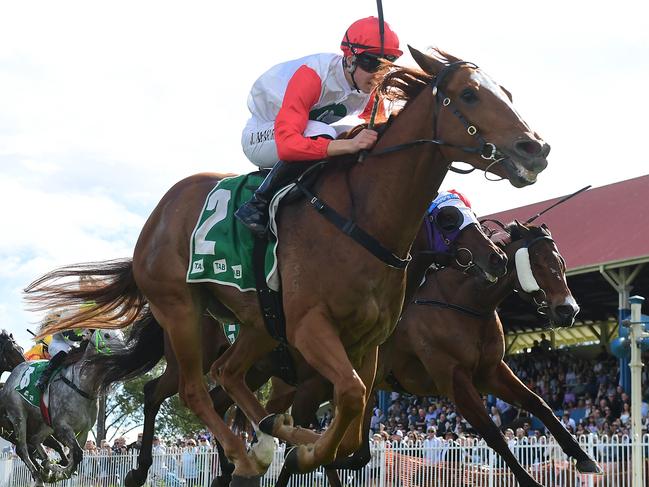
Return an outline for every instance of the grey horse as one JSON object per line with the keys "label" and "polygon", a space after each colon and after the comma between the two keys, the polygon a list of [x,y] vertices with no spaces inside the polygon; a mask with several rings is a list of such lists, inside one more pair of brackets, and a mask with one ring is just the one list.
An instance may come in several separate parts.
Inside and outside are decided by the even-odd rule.
{"label": "grey horse", "polygon": [[[48,388],[50,417],[52,425],[47,425],[39,408],[31,404],[17,391],[30,381],[29,375],[33,369],[30,362],[20,363],[11,373],[0,393],[0,409],[11,427],[11,431],[2,431],[2,436],[16,445],[16,452],[28,468],[38,486],[45,482],[50,483],[70,478],[81,461],[83,452],[79,444],[85,444],[87,435],[97,419],[97,394],[103,372],[102,355],[122,350],[125,346],[122,333],[117,330],[96,330],[91,336],[89,341],[77,350],[71,352],[62,369],[53,375]],[[50,435],[67,448],[71,455],[65,466],[53,465],[48,460],[42,444]],[[30,446],[36,450],[34,455],[29,454]]]}

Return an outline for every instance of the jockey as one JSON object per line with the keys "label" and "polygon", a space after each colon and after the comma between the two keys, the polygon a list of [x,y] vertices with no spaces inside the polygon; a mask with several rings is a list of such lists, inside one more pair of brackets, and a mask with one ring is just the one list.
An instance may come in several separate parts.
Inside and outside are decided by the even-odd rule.
{"label": "jockey", "polygon": [[48,348],[50,343],[52,339],[52,335],[46,335],[43,339],[39,339],[25,354],[26,361],[45,360],[49,360],[50,356],[48,352]]}
{"label": "jockey", "polygon": [[[79,329],[63,330],[52,335],[51,340],[48,346],[48,351],[51,358],[46,369],[44,369],[36,384],[36,386],[42,393],[50,379],[53,372],[61,365],[71,349],[78,346],[84,339],[88,339],[87,331]],[[53,317],[47,317],[46,320],[50,321]],[[58,315],[53,319],[58,319]]]}
{"label": "jockey", "polygon": [[[48,365],[36,382],[36,386],[42,393],[50,379],[53,372],[61,365],[71,349],[79,346],[81,342],[89,340],[94,330],[90,329],[73,329],[69,330],[63,330],[52,335],[51,340],[48,346],[48,351],[51,358]],[[80,290],[90,290],[96,285],[94,278],[87,276],[81,276],[79,283]],[[58,321],[67,311],[63,313],[52,313],[46,316],[44,322],[43,326],[45,326],[53,321]],[[89,301],[80,306],[81,308],[95,306],[94,301]]]}
{"label": "jockey", "polygon": [[[242,139],[243,151],[250,161],[259,167],[272,169],[251,200],[238,209],[235,216],[254,233],[261,236],[266,232],[268,203],[277,189],[290,181],[306,168],[297,161],[309,163],[333,156],[356,153],[372,147],[377,139],[377,133],[369,129],[362,130],[353,139],[335,140],[337,136],[351,128],[343,125],[332,125],[347,116],[357,116],[369,120],[373,103],[372,93],[380,80],[379,74],[381,49],[380,22],[375,16],[356,20],[345,32],[340,46],[343,54],[315,54],[276,65],[261,75],[253,85],[248,98],[248,107],[252,115],[243,130]],[[392,62],[402,55],[397,34],[384,22],[383,58]]]}

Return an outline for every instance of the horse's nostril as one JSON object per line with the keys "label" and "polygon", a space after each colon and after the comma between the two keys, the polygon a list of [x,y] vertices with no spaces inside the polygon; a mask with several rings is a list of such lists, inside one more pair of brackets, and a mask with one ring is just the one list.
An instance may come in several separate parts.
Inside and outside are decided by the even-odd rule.
{"label": "horse's nostril", "polygon": [[574,315],[575,314],[575,310],[572,306],[568,305],[560,305],[555,308],[555,312],[560,316],[565,318],[566,317],[570,317]]}
{"label": "horse's nostril", "polygon": [[515,149],[519,154],[527,156],[536,156],[541,154],[544,148],[542,144],[533,140],[530,139],[526,140],[522,140],[515,143],[514,146]]}

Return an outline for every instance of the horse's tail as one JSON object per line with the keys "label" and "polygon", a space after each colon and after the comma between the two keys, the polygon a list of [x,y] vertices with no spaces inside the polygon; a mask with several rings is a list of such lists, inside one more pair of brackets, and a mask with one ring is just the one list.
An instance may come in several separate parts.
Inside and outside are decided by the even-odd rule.
{"label": "horse's tail", "polygon": [[113,350],[110,355],[98,355],[90,359],[89,363],[101,367],[101,382],[100,387],[104,390],[114,382],[132,379],[149,371],[158,363],[164,354],[164,334],[163,330],[151,312],[148,307],[144,314],[132,327],[127,341],[126,348],[122,350]]}
{"label": "horse's tail", "polygon": [[[33,282],[25,289],[26,299],[31,309],[59,313],[60,316],[45,323],[39,332],[38,338],[66,329],[77,328],[123,328],[133,323],[142,316],[146,304],[146,300],[136,285],[133,275],[132,259],[121,259],[109,261],[78,264],[54,270]],[[82,280],[87,282],[87,286],[79,286]]]}
{"label": "horse's tail", "polygon": [[246,416],[240,408],[235,404],[233,404],[234,412],[234,416],[232,426],[233,429],[238,432],[242,432],[246,431],[249,424],[249,422]]}

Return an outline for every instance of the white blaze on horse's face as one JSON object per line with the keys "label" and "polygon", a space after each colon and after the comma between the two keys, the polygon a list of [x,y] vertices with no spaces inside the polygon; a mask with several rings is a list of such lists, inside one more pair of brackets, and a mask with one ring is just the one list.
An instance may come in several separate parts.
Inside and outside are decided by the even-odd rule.
{"label": "white blaze on horse's face", "polygon": [[[529,139],[543,143],[515,109],[511,100],[501,86],[480,70],[474,70],[469,77],[469,82],[478,93],[487,91],[507,107],[516,118],[517,129],[526,134]],[[516,177],[530,184],[536,182],[538,174],[544,169],[545,165],[536,169],[530,169],[524,166],[520,158],[515,156],[511,150],[507,150],[510,141],[501,141],[487,133],[488,127],[484,127],[485,135],[489,142],[495,143],[499,149],[507,154],[504,164],[508,168],[509,172],[513,172]]]}

